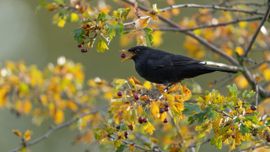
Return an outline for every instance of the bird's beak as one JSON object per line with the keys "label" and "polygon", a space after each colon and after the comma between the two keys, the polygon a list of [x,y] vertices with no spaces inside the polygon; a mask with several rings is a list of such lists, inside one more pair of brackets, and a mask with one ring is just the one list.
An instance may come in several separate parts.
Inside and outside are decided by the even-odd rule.
{"label": "bird's beak", "polygon": [[131,59],[135,54],[132,53],[126,50],[122,50],[121,53],[121,55],[120,55],[122,59],[121,62],[124,62]]}

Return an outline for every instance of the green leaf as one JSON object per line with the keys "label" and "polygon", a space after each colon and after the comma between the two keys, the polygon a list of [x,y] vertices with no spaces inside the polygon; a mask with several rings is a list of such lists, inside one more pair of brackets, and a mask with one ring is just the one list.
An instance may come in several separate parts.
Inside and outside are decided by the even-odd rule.
{"label": "green leaf", "polygon": [[106,14],[102,12],[103,13],[99,13],[97,19],[99,21],[103,21],[103,22],[107,20],[107,15]]}
{"label": "green leaf", "polygon": [[126,146],[124,144],[120,145],[117,149],[116,152],[123,152],[125,150]]}
{"label": "green leaf", "polygon": [[117,9],[117,10],[113,12],[113,17],[116,17],[114,18],[118,19],[122,21],[126,20],[128,15],[130,11],[130,8],[121,8]]}
{"label": "green leaf", "polygon": [[240,127],[240,132],[243,134],[249,133],[250,131],[250,129],[243,124],[241,124]]}
{"label": "green leaf", "polygon": [[152,37],[153,30],[150,28],[146,28],[144,29],[146,40],[147,46],[151,46],[153,42],[153,35]]}
{"label": "green leaf", "polygon": [[230,95],[231,95],[235,97],[237,97],[239,93],[238,89],[236,85],[237,84],[232,84],[234,85],[228,85],[227,87],[229,91]]}
{"label": "green leaf", "polygon": [[84,39],[85,31],[83,29],[79,28],[80,29],[75,29],[74,32],[74,38],[78,43],[82,43]]}
{"label": "green leaf", "polygon": [[106,44],[105,40],[102,39],[98,41],[97,46],[97,50],[99,53],[103,53],[107,50],[109,49],[107,43]]}
{"label": "green leaf", "polygon": [[185,102],[184,105],[185,108],[183,112],[185,115],[194,115],[195,113],[199,113],[200,111],[200,109],[198,105],[197,104]]}

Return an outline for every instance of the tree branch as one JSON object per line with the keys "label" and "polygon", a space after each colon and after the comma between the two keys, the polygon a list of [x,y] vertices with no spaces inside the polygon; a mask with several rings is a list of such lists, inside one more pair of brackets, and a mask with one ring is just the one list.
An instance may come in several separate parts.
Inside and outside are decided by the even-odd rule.
{"label": "tree branch", "polygon": [[[177,28],[183,33],[195,39],[201,43],[203,45],[207,47],[212,51],[218,54],[233,64],[237,66],[239,65],[238,61],[236,60],[232,57],[223,52],[223,51],[203,38],[194,34],[193,32],[189,31],[181,31],[182,29],[178,24],[160,15],[157,15],[160,20],[166,23],[172,27]],[[144,11],[150,11],[149,9],[143,6],[139,5],[138,4],[138,8]],[[129,0],[121,0],[124,2],[134,6],[134,3]]]}
{"label": "tree branch", "polygon": [[160,9],[158,10],[161,12],[170,11],[168,10],[179,8],[196,8],[209,9],[225,11],[233,12],[244,13],[252,15],[262,15],[265,13],[262,13],[256,10],[252,11],[241,9],[234,8],[228,7],[224,7],[217,5],[210,5],[194,4],[178,4],[176,5],[172,5],[168,7]]}
{"label": "tree branch", "polygon": [[[167,27],[153,28],[154,31],[172,31],[176,32],[193,31],[203,29],[210,28],[214,28],[218,27],[225,26],[233,24],[236,24],[240,22],[249,22],[256,21],[262,19],[262,17],[261,16],[257,16],[255,17],[254,17],[235,19],[231,21],[218,23],[214,24],[211,24],[199,25],[195,27],[179,29],[180,28],[171,27]],[[135,24],[134,20],[133,22],[129,22],[124,24],[125,26],[134,25],[135,25]],[[126,29],[130,29],[129,27],[125,27]]]}
{"label": "tree branch", "polygon": [[52,133],[56,131],[70,126],[79,120],[79,119],[84,117],[88,115],[97,113],[97,111],[93,111],[95,112],[90,112],[82,114],[79,116],[75,117],[70,120],[63,123],[54,127],[53,127],[46,132],[42,135],[28,142],[23,145],[23,144],[19,147],[16,148],[12,150],[9,151],[12,152],[17,152],[21,150],[22,148],[31,146],[36,144],[48,138]]}
{"label": "tree branch", "polygon": [[248,46],[245,51],[244,57],[246,57],[250,51],[260,31],[262,26],[264,25],[265,21],[269,18],[270,12],[270,3],[268,3],[268,7],[266,12],[265,13],[263,18],[260,23],[260,24],[256,30],[256,31],[252,37],[250,42],[249,42]]}

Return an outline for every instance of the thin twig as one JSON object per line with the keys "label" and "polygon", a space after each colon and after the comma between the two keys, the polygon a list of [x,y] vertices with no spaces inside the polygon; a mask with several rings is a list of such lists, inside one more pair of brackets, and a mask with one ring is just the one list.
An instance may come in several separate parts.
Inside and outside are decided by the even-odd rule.
{"label": "thin twig", "polygon": [[267,10],[264,15],[263,19],[261,20],[260,24],[257,28],[256,31],[252,37],[250,43],[249,41],[248,46],[245,50],[244,58],[245,57],[246,57],[250,51],[260,31],[262,26],[264,25],[265,21],[269,18],[270,12],[270,4],[268,4],[268,6]]}
{"label": "thin twig", "polygon": [[[144,147],[140,145],[134,143],[126,140],[122,140],[122,143],[126,145],[134,145],[134,147],[141,150],[145,152],[151,152],[152,150],[147,149]],[[116,140],[116,137],[112,135],[111,135],[108,137],[112,140]]]}
{"label": "thin twig", "polygon": [[82,114],[79,116],[72,118],[72,119],[65,122],[61,124],[51,128],[46,132],[42,135],[26,143],[24,144],[26,145],[21,145],[21,146],[16,148],[12,150],[9,151],[12,152],[17,152],[21,150],[22,148],[31,146],[36,144],[48,138],[52,133],[56,131],[70,126],[79,120],[79,119],[84,117],[88,115],[97,113],[97,111],[93,111],[95,112],[90,112]]}
{"label": "thin twig", "polygon": [[209,9],[225,11],[233,12],[244,13],[254,15],[262,15],[265,13],[262,13],[256,10],[252,11],[241,9],[234,8],[228,7],[224,7],[217,5],[210,5],[194,4],[178,4],[176,5],[172,5],[168,7],[160,9],[158,10],[161,12],[170,11],[168,10],[179,8],[196,8]]}
{"label": "thin twig", "polygon": [[[170,27],[166,27],[154,28],[151,30],[158,31],[171,31],[175,32],[192,31],[203,29],[209,28],[213,28],[225,26],[233,24],[236,24],[242,22],[249,22],[256,21],[262,19],[262,17],[261,16],[257,16],[255,17],[243,18],[231,20],[232,21],[217,23],[213,24],[209,24],[199,25],[195,27],[179,29],[180,28]],[[133,21],[134,22],[130,22],[123,24],[125,25],[125,29],[134,29],[134,27],[127,27],[131,25],[135,26],[135,22]],[[142,30],[144,29],[140,29],[138,30]]]}
{"label": "thin twig", "polygon": [[255,102],[257,108],[259,101],[259,86],[260,85],[256,84],[256,89],[255,100],[256,104]]}

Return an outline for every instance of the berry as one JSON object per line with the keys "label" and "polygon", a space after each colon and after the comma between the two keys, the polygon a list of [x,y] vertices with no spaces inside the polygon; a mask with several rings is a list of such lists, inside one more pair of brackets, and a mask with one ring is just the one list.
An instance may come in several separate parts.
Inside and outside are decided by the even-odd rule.
{"label": "berry", "polygon": [[167,106],[165,106],[164,111],[168,112],[169,111],[169,107]]}
{"label": "berry", "polygon": [[83,53],[85,53],[89,50],[85,49],[81,49],[82,54]]}
{"label": "berry", "polygon": [[82,48],[83,46],[84,45],[80,44],[76,46],[79,48]]}
{"label": "berry", "polygon": [[255,105],[251,105],[250,108],[251,110],[255,111],[257,109]]}
{"label": "berry", "polygon": [[138,94],[134,93],[133,95],[135,100],[139,100],[139,98]]}
{"label": "berry", "polygon": [[128,132],[124,132],[125,139],[126,138],[128,138]]}
{"label": "berry", "polygon": [[145,118],[143,118],[143,122],[146,123],[147,121],[147,119]]}
{"label": "berry", "polygon": [[123,59],[126,58],[126,54],[125,53],[121,53],[120,57]]}
{"label": "berry", "polygon": [[166,119],[164,119],[163,123],[168,123],[168,120]]}
{"label": "berry", "polygon": [[116,126],[116,129],[119,130],[120,129],[120,125]]}
{"label": "berry", "polygon": [[140,124],[144,123],[144,118],[140,117],[139,116],[138,121]]}
{"label": "berry", "polygon": [[165,109],[164,108],[160,108],[159,112],[162,114],[164,111],[165,113]]}
{"label": "berry", "polygon": [[122,92],[119,91],[117,94],[117,96],[122,97]]}

